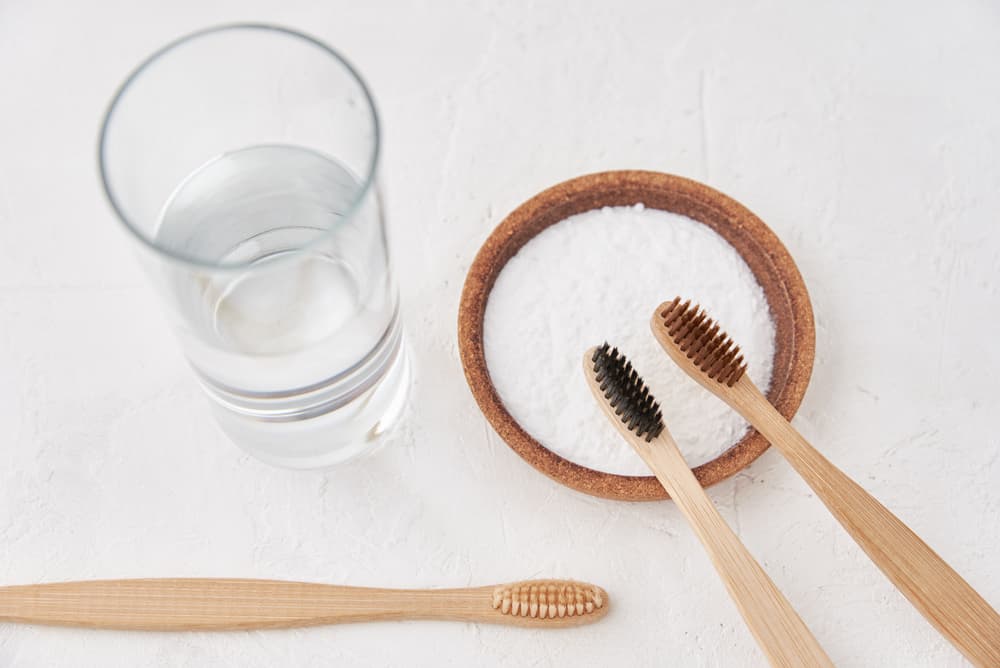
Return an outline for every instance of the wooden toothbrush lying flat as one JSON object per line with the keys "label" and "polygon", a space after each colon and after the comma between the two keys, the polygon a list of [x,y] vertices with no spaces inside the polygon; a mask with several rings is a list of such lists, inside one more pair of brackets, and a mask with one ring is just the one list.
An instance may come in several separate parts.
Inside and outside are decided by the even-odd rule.
{"label": "wooden toothbrush lying flat", "polygon": [[605,343],[602,347],[589,350],[584,358],[584,371],[587,381],[599,404],[621,434],[644,460],[687,518],[712,560],[715,567],[754,636],[772,665],[786,667],[833,666],[830,660],[796,612],[722,518],[689,468],[663,422],[659,406],[627,358]]}
{"label": "wooden toothbrush lying flat", "polygon": [[370,588],[269,580],[191,578],[87,581],[0,587],[0,622],[15,622],[91,628],[160,631],[218,631],[296,627],[355,622],[414,619],[475,622],[543,628],[557,628],[587,624],[605,617],[608,609],[608,596],[599,586],[568,580],[531,580],[502,585],[457,589],[408,590]]}
{"label": "wooden toothbrush lying flat", "polygon": [[811,446],[768,401],[748,376],[738,347],[702,309],[678,298],[659,306],[650,321],[654,335],[672,359],[690,376],[737,411],[781,452],[870,558],[925,617],[976,666],[1000,667],[1000,616],[976,591],[900,520]]}

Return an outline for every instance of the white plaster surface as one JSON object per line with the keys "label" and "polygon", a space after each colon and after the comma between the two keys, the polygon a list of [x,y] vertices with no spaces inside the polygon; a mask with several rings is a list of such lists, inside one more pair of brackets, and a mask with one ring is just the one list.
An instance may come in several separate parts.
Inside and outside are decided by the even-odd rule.
{"label": "white plaster surface", "polygon": [[[599,625],[559,633],[440,623],[397,623],[235,634],[133,634],[0,625],[0,666],[604,666],[609,665],[752,666],[764,661],[688,527],[670,503],[632,505],[589,498],[556,485],[519,460],[488,427],[465,386],[456,350],[455,319],[462,278],[479,244],[510,209],[543,187],[582,173],[613,168],[651,168],[701,179],[741,200],[774,228],[796,258],[813,297],[818,327],[817,366],[796,425],[826,453],[900,515],[994,604],[1000,605],[1000,442],[998,434],[1000,299],[1000,10],[994,2],[521,2],[107,1],[0,0],[0,584],[136,576],[244,576],[392,586],[456,586],[555,574],[600,582],[612,594],[613,613]],[[416,377],[410,416],[390,448],[368,461],[326,473],[294,473],[261,465],[224,441],[165,327],[164,319],[99,191],[95,168],[96,132],[105,103],[127,70],[158,45],[203,25],[246,19],[280,22],[313,33],[350,54],[376,91],[386,128],[384,179]],[[896,593],[776,452],[709,493],[840,666],[965,666],[963,659]]]}

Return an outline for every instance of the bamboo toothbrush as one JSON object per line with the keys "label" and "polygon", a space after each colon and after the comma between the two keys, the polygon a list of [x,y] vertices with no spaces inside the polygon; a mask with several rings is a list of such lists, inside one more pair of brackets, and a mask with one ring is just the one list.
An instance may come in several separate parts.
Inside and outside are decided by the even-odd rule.
{"label": "bamboo toothbrush", "polygon": [[831,662],[802,620],[722,518],[690,470],[663,422],[659,406],[627,358],[606,344],[589,350],[584,357],[584,370],[587,381],[599,404],[618,430],[651,469],[693,527],[754,636],[772,665],[786,667],[832,666]]}
{"label": "bamboo toothbrush", "polygon": [[298,627],[354,622],[415,619],[477,622],[541,628],[558,628],[592,623],[604,617],[609,609],[606,591],[594,585],[567,580],[531,580],[502,585],[457,589],[412,590],[367,588],[268,580],[230,579],[137,579],[72,582],[0,587],[0,622],[15,622],[91,628],[158,631],[218,631]]}
{"label": "bamboo toothbrush", "polygon": [[929,621],[976,666],[1000,667],[1000,615],[907,526],[811,446],[768,401],[745,373],[746,367],[737,345],[697,306],[677,298],[658,307],[650,322],[654,335],[672,359],[690,376],[737,411],[783,454],[847,531],[891,581]]}

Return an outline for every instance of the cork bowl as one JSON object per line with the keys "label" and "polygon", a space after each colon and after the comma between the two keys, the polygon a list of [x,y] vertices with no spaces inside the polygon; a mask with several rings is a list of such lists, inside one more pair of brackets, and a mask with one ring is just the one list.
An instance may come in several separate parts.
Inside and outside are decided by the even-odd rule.
{"label": "cork bowl", "polygon": [[[788,420],[794,415],[805,393],[814,360],[814,319],[806,288],[792,258],[775,234],[755,215],[733,199],[701,183],[674,175],[645,171],[612,171],[578,177],[543,191],[517,208],[497,227],[482,246],[468,272],[459,307],[459,348],[466,379],[480,408],[498,434],[523,459],[550,478],[579,491],[599,497],[634,501],[670,498],[654,476],[627,476],[593,470],[568,460],[550,450],[523,429],[509,413],[492,382],[485,358],[483,335],[485,308],[493,285],[508,260],[540,231],[570,216],[605,206],[630,206],[638,203],[689,217],[712,228],[739,252],[763,289],[775,327],[775,351],[771,383],[766,394],[771,402]],[[752,428],[741,440],[714,459],[693,469],[702,486],[715,484],[749,465],[768,448],[766,440]],[[647,327],[648,313],[636,313],[636,327]],[[677,296],[665,293],[664,300]]]}

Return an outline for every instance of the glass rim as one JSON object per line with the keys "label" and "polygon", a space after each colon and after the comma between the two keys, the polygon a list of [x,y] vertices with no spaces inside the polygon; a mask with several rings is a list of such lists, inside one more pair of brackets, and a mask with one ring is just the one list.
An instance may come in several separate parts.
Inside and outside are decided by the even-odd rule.
{"label": "glass rim", "polygon": [[[294,29],[267,23],[229,23],[201,29],[176,38],[156,50],[139,63],[116,89],[104,113],[98,140],[98,169],[104,194],[116,217],[129,233],[147,248],[166,259],[204,269],[227,271],[252,266],[253,261],[227,262],[214,262],[163,247],[152,238],[142,232],[126,213],[116,197],[108,177],[106,148],[110,124],[120,101],[131,86],[153,64],[179,47],[204,36],[230,31],[253,30],[277,33],[303,40],[317,47],[342,65],[359,86],[367,103],[373,124],[373,141],[370,165],[354,198],[338,222],[352,218],[369,192],[374,186],[376,172],[381,155],[381,123],[373,97],[365,81],[355,67],[337,51],[319,39]],[[305,250],[319,244],[329,236],[337,225],[332,225],[296,250]]]}

